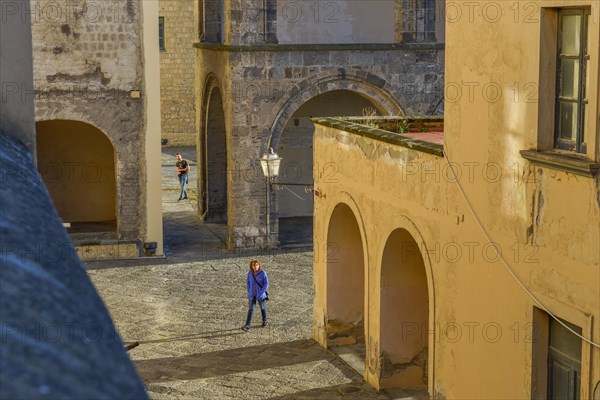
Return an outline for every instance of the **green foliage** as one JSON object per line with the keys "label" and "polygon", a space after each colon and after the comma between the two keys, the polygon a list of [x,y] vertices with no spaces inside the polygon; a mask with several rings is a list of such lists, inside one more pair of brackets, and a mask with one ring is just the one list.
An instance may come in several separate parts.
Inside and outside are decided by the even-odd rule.
{"label": "green foliage", "polygon": [[396,126],[396,132],[399,133],[407,133],[409,130],[409,126],[407,122],[403,120],[402,120],[398,122]]}

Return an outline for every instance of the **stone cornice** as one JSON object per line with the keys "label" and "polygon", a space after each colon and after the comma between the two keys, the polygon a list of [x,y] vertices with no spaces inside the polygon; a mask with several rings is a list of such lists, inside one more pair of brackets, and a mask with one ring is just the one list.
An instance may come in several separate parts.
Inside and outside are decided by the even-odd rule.
{"label": "stone cornice", "polygon": [[348,51],[352,50],[367,51],[440,51],[445,49],[445,43],[405,43],[383,44],[265,44],[243,45],[231,45],[195,42],[192,46],[199,49],[229,52],[263,52],[286,51]]}
{"label": "stone cornice", "polygon": [[443,145],[404,136],[401,134],[374,128],[336,118],[331,118],[311,118],[311,121],[316,124],[337,129],[373,139],[391,144],[434,155],[440,157],[444,157]]}
{"label": "stone cornice", "polygon": [[534,165],[538,166],[589,177],[595,177],[600,169],[600,163],[596,163],[581,156],[566,154],[554,151],[521,150],[520,153],[522,157],[526,159]]}

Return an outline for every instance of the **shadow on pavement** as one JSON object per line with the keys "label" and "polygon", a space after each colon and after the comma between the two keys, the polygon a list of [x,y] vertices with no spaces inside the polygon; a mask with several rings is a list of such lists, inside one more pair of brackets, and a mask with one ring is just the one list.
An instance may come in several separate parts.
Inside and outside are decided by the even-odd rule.
{"label": "shadow on pavement", "polygon": [[[148,383],[200,379],[232,374],[282,367],[314,361],[329,359],[333,361],[337,361],[334,356],[321,348],[312,339],[305,339],[295,341],[256,346],[237,348],[214,352],[194,354],[186,356],[141,360],[135,362],[139,375]],[[351,380],[361,377],[348,367],[338,362],[344,375]]]}
{"label": "shadow on pavement", "polygon": [[145,340],[137,341],[141,345],[146,344],[163,343],[183,341],[193,340],[198,339],[210,339],[229,336],[240,335],[245,334],[238,327],[233,329],[219,330],[220,331],[203,332],[199,334],[188,335],[162,339],[150,340]]}
{"label": "shadow on pavement", "polygon": [[313,247],[313,219],[312,215],[307,217],[279,217],[279,237],[280,243],[283,248],[304,247]]}
{"label": "shadow on pavement", "polygon": [[292,394],[273,397],[269,397],[269,400],[287,400],[320,399],[334,400],[337,399],[351,399],[360,396],[360,398],[379,399],[388,399],[382,395],[377,393],[373,388],[359,382],[350,382],[350,383],[339,385],[313,389],[305,391],[297,392]]}

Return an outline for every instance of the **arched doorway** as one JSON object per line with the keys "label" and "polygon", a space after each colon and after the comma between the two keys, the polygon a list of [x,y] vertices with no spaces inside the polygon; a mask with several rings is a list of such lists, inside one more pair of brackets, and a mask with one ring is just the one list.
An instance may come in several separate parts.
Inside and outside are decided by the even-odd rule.
{"label": "arched doorway", "polygon": [[61,219],[67,224],[67,229],[70,233],[103,232],[112,232],[116,237],[117,227],[117,196],[115,166],[115,153],[113,145],[105,134],[91,124],[70,120],[51,120],[36,122],[38,169]]}
{"label": "arched doorway", "polygon": [[331,216],[327,236],[327,287],[326,291],[327,317],[327,346],[339,355],[358,371],[364,374],[366,353],[365,342],[365,308],[364,304],[365,282],[365,269],[362,239],[356,217],[348,205],[340,203],[335,208]]}
{"label": "arched doorway", "polygon": [[404,229],[396,229],[389,236],[383,252],[381,271],[380,302],[380,343],[381,355],[380,388],[391,387],[414,388],[426,387],[428,383],[428,364],[429,304],[427,274],[419,246],[409,232]]}
{"label": "arched doorway", "polygon": [[359,116],[369,113],[373,115],[380,115],[385,114],[385,110],[373,100],[357,92],[349,90],[333,90],[318,95],[307,101],[298,108],[288,120],[278,140],[276,151],[282,159],[278,181],[288,185],[277,191],[277,197],[279,220],[279,233],[281,245],[286,246],[308,244],[312,243],[313,205],[313,195],[305,191],[305,185],[313,184],[313,150],[312,146],[315,127],[310,118],[315,117],[338,116]]}
{"label": "arched doorway", "polygon": [[217,87],[213,86],[210,91],[207,102],[204,129],[200,138],[201,168],[199,188],[202,194],[200,200],[201,219],[205,222],[222,224],[227,222],[228,193],[227,170],[227,149],[225,119],[221,92]]}

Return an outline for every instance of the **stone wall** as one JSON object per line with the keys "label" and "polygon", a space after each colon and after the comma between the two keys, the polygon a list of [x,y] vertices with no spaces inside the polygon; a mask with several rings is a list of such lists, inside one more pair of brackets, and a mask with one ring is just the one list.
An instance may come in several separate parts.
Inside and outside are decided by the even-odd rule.
{"label": "stone wall", "polygon": [[[231,1],[199,0],[197,13],[199,28],[196,65],[198,93],[206,93],[207,87],[217,86],[222,94],[227,139],[229,244],[233,247],[254,247],[278,245],[278,195],[268,194],[258,160],[268,147],[276,148],[286,125],[296,110],[312,98],[331,91],[349,91],[364,97],[382,114],[401,115],[443,114],[444,53],[443,34],[443,1],[424,0],[388,1],[370,1],[367,15],[363,5],[351,1],[306,3],[283,0],[268,0],[261,2],[250,0]],[[204,122],[210,105],[210,96],[199,97],[198,118],[199,144],[211,133]],[[199,161],[210,158],[199,149]],[[321,116],[332,116],[324,105]],[[312,138],[298,141],[311,142]]]}
{"label": "stone wall", "polygon": [[[258,46],[242,47],[201,45],[198,53],[199,87],[205,88],[208,77],[218,85],[223,95],[224,111],[228,138],[230,207],[228,222],[230,226],[230,241],[234,247],[259,247],[277,244],[278,232],[277,196],[272,195],[266,208],[265,182],[257,160],[269,146],[276,147],[286,124],[295,111],[310,99],[321,94],[336,90],[348,90],[369,98],[386,114],[425,115],[440,114],[442,110],[444,59],[443,45],[435,44],[408,45],[346,46]],[[269,212],[269,237],[265,239],[267,232],[266,217]],[[206,135],[205,127],[201,124],[199,131]],[[202,107],[208,107],[201,98]]]}
{"label": "stone wall", "polygon": [[161,113],[162,139],[168,139],[168,145],[196,145],[196,109],[195,64],[195,51],[193,46],[197,33],[194,16],[194,8],[195,2],[190,0],[160,0],[159,16],[164,18],[164,36],[165,48],[161,50],[160,58],[161,70]]}
{"label": "stone wall", "polygon": [[113,2],[86,2],[82,0],[49,3],[42,0],[32,2],[32,24],[36,121],[55,120],[73,120],[87,123],[99,129],[109,138],[115,150],[117,189],[117,210],[118,236],[122,239],[137,239],[144,236],[146,225],[146,204],[145,115],[141,4],[136,0],[120,0]]}

